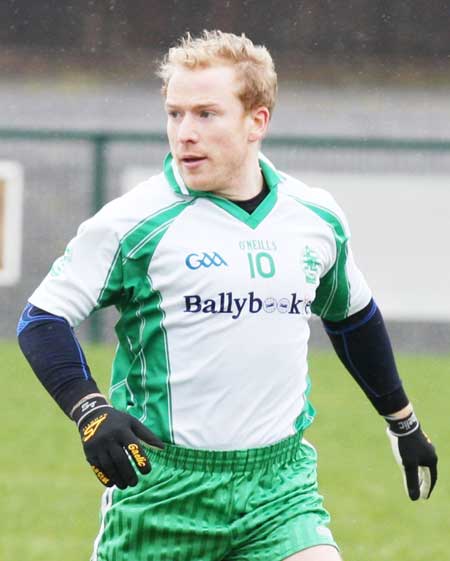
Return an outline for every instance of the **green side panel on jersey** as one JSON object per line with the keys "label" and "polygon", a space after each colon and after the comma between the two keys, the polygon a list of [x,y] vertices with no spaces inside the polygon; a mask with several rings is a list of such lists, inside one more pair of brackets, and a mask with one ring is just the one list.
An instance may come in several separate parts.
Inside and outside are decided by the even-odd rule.
{"label": "green side panel on jersey", "polygon": [[191,202],[181,202],[172,203],[173,204],[145,218],[136,225],[128,232],[121,239],[106,278],[105,283],[99,295],[95,310],[114,304],[118,305],[119,300],[124,297],[123,291],[124,287],[123,282],[123,266],[128,258],[139,251],[146,243],[146,238],[154,236],[158,229],[163,229],[175,219]]}
{"label": "green side panel on jersey", "polygon": [[173,442],[170,385],[170,366],[167,345],[167,338],[164,326],[164,312],[161,308],[161,294],[153,288],[148,273],[149,265],[157,247],[172,223],[193,201],[176,203],[159,211],[142,221],[123,237],[108,278],[108,285],[101,291],[102,299],[97,306],[107,305],[106,296],[119,288],[121,297],[117,299],[116,306],[121,316],[116,326],[119,343],[113,365],[111,384],[111,401],[114,406],[135,416],[166,442]]}
{"label": "green side panel on jersey", "polygon": [[152,215],[143,220],[124,236],[121,241],[123,262],[125,263],[128,259],[137,259],[143,254],[152,254],[156,246],[152,241],[160,232],[165,230],[180,213],[193,203],[192,199],[188,201],[179,201]]}
{"label": "green side panel on jersey", "polygon": [[316,413],[315,409],[312,404],[309,400],[309,396],[311,391],[311,380],[308,374],[307,379],[307,388],[305,392],[305,398],[306,398],[304,407],[301,413],[297,418],[294,426],[297,432],[303,432],[311,425],[314,420]]}
{"label": "green side panel on jersey", "polygon": [[327,274],[320,280],[320,284],[316,292],[316,297],[311,307],[312,312],[321,317],[330,321],[339,321],[347,317],[350,304],[350,287],[345,269],[347,256],[347,246],[346,244],[339,247],[337,254],[336,262]]}
{"label": "green side panel on jersey", "polygon": [[92,313],[100,308],[115,304],[117,304],[121,297],[122,289],[122,282],[123,276],[122,265],[121,250],[120,243],[112,262],[106,278],[105,283],[99,295],[97,303]]}
{"label": "green side panel on jersey", "polygon": [[[127,397],[126,410],[137,418],[166,442],[173,442],[170,379],[170,363],[167,346],[167,338],[163,323],[165,318],[161,305],[161,294],[153,289],[150,278],[144,275],[139,291],[139,299],[128,304],[127,313],[123,315],[116,327],[122,353],[117,353],[114,368],[119,376],[126,371]],[[146,265],[141,260],[129,262],[130,275],[141,271]],[[164,231],[155,240],[156,245],[162,238]]]}
{"label": "green side panel on jersey", "polygon": [[[277,187],[281,178],[275,169],[261,158],[259,164],[270,192],[264,199],[253,213],[249,214],[238,205],[228,199],[218,196],[211,192],[188,189],[190,195],[196,197],[207,198],[224,210],[253,229],[257,228],[275,206],[277,199]],[[171,187],[178,193],[182,192],[177,182],[172,166],[173,158],[169,152],[164,162],[164,173]]]}
{"label": "green side panel on jersey", "polygon": [[310,203],[293,196],[294,199],[308,208],[322,219],[329,225],[333,232],[336,244],[336,259],[334,264],[325,276],[321,278],[314,301],[311,307],[313,313],[325,319],[332,321],[339,321],[347,317],[350,304],[350,286],[346,271],[347,251],[348,253],[347,245],[348,237],[345,232],[343,225],[338,217],[328,209],[315,204]]}

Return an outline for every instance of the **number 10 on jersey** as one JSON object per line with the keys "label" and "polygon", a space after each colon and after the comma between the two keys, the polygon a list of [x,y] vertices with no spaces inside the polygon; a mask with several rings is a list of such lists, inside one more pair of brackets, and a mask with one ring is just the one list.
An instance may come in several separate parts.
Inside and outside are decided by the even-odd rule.
{"label": "number 10 on jersey", "polygon": [[255,254],[251,253],[247,253],[248,261],[250,270],[250,274],[251,278],[255,278],[257,274],[258,276],[265,278],[272,278],[275,274],[275,265],[273,257],[269,253],[265,252],[259,252]]}

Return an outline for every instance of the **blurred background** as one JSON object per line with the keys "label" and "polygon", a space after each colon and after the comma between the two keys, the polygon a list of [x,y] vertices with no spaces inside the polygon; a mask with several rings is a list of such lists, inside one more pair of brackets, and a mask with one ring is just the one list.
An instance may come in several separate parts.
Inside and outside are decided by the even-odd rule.
{"label": "blurred background", "polygon": [[[346,211],[352,228],[354,252],[389,323],[395,344],[399,349],[447,352],[450,338],[450,265],[447,230],[450,217],[450,32],[448,3],[443,0],[376,1],[297,1],[245,0],[241,1],[179,0],[49,0],[42,2],[3,0],[0,4],[0,204],[2,211],[0,263],[0,338],[11,338],[24,302],[75,233],[77,225],[107,201],[160,168],[167,146],[164,135],[165,122],[158,81],[154,76],[157,61],[182,33],[214,28],[246,34],[256,42],[265,44],[274,56],[280,82],[280,94],[264,151],[278,166],[310,184],[330,190]],[[85,323],[80,330],[81,339],[111,340],[115,314],[109,311]],[[326,345],[320,329],[313,328],[313,345]]]}

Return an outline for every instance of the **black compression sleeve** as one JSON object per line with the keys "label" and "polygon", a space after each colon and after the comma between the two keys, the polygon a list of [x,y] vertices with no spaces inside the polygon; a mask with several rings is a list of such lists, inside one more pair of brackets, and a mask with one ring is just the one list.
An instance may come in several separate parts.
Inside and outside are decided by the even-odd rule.
{"label": "black compression sleeve", "polygon": [[20,348],[27,359],[38,378],[63,411],[68,415],[76,403],[85,396],[92,393],[101,393],[92,377],[85,356],[77,339],[70,325],[64,318],[54,315],[34,306],[27,304],[19,321],[17,331]]}
{"label": "black compression sleeve", "polygon": [[331,322],[323,319],[323,324],[337,354],[342,362],[365,393],[376,409],[382,415],[388,415],[401,409],[408,404],[408,399],[404,390],[397,370],[390,340],[381,313],[373,299],[363,310],[339,322]]}

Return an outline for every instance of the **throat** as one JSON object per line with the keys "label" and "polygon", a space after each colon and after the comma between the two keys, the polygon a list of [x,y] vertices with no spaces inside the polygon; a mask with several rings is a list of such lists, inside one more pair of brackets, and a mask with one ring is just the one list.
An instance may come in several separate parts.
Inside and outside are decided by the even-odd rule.
{"label": "throat", "polygon": [[266,197],[270,191],[265,181],[264,181],[262,189],[257,195],[249,199],[245,200],[235,200],[231,199],[232,201],[249,214],[253,213],[260,204]]}

